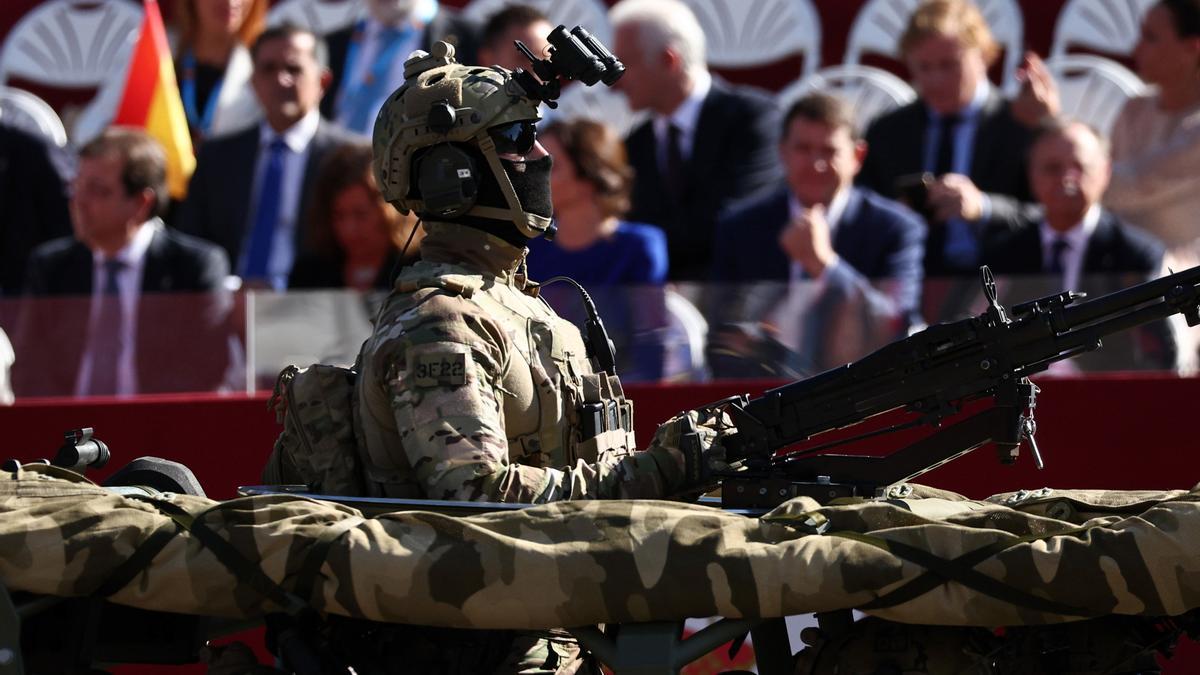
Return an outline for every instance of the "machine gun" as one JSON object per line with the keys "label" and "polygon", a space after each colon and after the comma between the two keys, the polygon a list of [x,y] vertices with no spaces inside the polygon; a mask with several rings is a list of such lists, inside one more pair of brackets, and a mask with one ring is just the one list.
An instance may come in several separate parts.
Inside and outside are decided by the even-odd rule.
{"label": "machine gun", "polygon": [[[997,301],[996,285],[990,269],[984,265],[979,272],[989,307],[978,316],[933,326],[881,348],[857,361],[766,392],[761,397],[735,396],[706,406],[729,414],[738,432],[726,442],[728,461],[741,463],[741,470],[722,475],[722,504],[735,508],[769,508],[802,494],[824,502],[844,496],[875,496],[881,488],[913,478],[989,442],[995,443],[1001,463],[1015,462],[1022,442],[1027,440],[1040,469],[1043,462],[1034,439],[1036,428],[1033,415],[1038,389],[1027,377],[1047,369],[1052,363],[1100,348],[1103,336],[1183,312],[1189,326],[1200,324],[1200,266],[1086,301],[1083,293],[1065,292],[1006,308]],[[883,457],[827,453],[822,451],[875,436],[921,425],[940,427],[935,433]],[[911,421],[796,452],[785,450],[826,431],[852,427],[883,413],[901,410],[911,413]],[[962,412],[965,404],[991,398],[991,407],[942,428],[943,421]]]}

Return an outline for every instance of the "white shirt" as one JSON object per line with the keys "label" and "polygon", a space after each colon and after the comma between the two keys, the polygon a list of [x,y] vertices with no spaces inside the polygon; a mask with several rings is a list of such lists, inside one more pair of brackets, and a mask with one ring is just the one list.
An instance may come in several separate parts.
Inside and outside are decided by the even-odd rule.
{"label": "white shirt", "polygon": [[237,269],[243,271],[255,222],[263,177],[269,160],[271,144],[277,136],[281,137],[286,146],[280,198],[279,220],[276,226],[267,267],[268,278],[272,287],[278,290],[284,289],[295,258],[295,238],[300,200],[311,141],[315,136],[320,120],[319,112],[315,109],[279,136],[265,121],[260,126],[260,143],[255,171],[254,186],[251,194],[256,203],[250,211],[246,231],[246,239],[242,248],[242,258]]}
{"label": "white shirt", "polygon": [[711,89],[712,81],[711,75],[704,71],[696,74],[693,80],[693,89],[670,116],[655,114],[652,122],[657,145],[657,157],[661,171],[665,176],[667,164],[667,151],[669,135],[669,127],[673,125],[680,130],[679,140],[681,156],[686,160],[690,157],[693,149],[697,125],[703,102]]}
{"label": "white shirt", "polygon": [[[825,219],[828,224],[831,242],[838,225],[848,203],[850,191],[844,188],[837,191],[827,208],[825,214]],[[804,215],[807,209],[789,189],[788,195],[789,211],[789,223]],[[806,279],[803,267],[800,263],[793,261],[790,267],[790,281],[798,281]],[[841,260],[839,256],[831,267],[840,264]],[[806,278],[810,281],[815,278],[810,275]],[[826,269],[826,273],[830,270]]]}
{"label": "white shirt", "polygon": [[[163,222],[155,217],[142,225],[129,243],[111,258],[125,264],[116,274],[116,283],[122,311],[122,321],[119,327],[121,342],[117,368],[116,394],[126,396],[137,393],[138,387],[136,364],[137,313],[141,290],[146,252],[156,232],[163,228]],[[106,282],[106,272],[104,264],[108,259],[101,251],[93,251],[93,269],[92,290],[88,324],[88,339],[77,376],[75,391],[75,396],[85,396],[91,393],[91,379],[93,367],[94,336],[98,330],[109,329],[99,325],[101,299],[104,293]]]}
{"label": "white shirt", "polygon": [[1068,246],[1063,253],[1063,273],[1062,286],[1063,290],[1078,290],[1084,256],[1089,238],[1096,229],[1102,211],[1098,205],[1092,205],[1086,213],[1082,221],[1063,233],[1054,230],[1043,220],[1039,227],[1041,236],[1043,257],[1043,270],[1050,266],[1054,242],[1060,237],[1064,238]]}

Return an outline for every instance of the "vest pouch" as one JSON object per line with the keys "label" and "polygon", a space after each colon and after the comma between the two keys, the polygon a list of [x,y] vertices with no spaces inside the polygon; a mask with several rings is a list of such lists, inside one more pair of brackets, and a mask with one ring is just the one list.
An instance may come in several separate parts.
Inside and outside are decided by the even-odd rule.
{"label": "vest pouch", "polygon": [[357,374],[354,370],[330,365],[315,364],[302,370],[292,365],[281,372],[269,403],[284,426],[261,477],[265,484],[304,484],[310,491],[332,495],[363,495],[364,486],[354,427],[356,399],[354,386]]}

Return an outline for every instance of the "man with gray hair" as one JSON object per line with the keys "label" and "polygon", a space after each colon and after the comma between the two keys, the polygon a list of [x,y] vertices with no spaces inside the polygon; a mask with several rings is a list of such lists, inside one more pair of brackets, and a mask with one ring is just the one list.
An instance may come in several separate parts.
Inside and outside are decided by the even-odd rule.
{"label": "man with gray hair", "polygon": [[615,31],[615,53],[626,65],[626,73],[616,85],[635,111],[648,110],[652,117],[631,132],[626,142],[629,159],[636,173],[629,219],[659,225],[667,234],[670,280],[708,280],[713,262],[712,242],[717,214],[733,200],[748,196],[772,185],[779,174],[774,152],[774,102],[763,93],[732,87],[707,73],[704,32],[689,8],[678,0],[622,0],[609,14]]}
{"label": "man with gray hair", "polygon": [[[1162,269],[1163,246],[1143,231],[1129,225],[1099,204],[1111,177],[1111,163],[1107,140],[1082,122],[1051,117],[1034,131],[1027,160],[1028,176],[1035,204],[1018,206],[997,202],[981,226],[981,258],[998,275],[1043,275],[1048,283],[1046,291],[1082,291],[1091,296],[1103,295],[1159,275]],[[1132,353],[1133,362],[1117,362],[1119,368],[1169,368],[1175,365],[1176,345],[1165,322],[1147,324],[1126,335],[1106,338],[1104,352],[1082,356],[1060,365],[1058,371],[1113,369],[1112,356]]]}

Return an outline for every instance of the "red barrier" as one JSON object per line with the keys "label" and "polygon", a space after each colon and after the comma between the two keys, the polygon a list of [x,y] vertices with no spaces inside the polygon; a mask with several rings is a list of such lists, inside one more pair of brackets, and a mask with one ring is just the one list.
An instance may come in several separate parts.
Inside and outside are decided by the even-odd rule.
{"label": "red barrier", "polygon": [[[1196,444],[1188,421],[1200,396],[1200,378],[1109,376],[1040,380],[1037,413],[1039,443],[1046,458],[1046,471],[1036,471],[1026,451],[1015,466],[998,467],[992,453],[985,448],[927,474],[923,482],[978,498],[1002,491],[1048,485],[1061,488],[1104,487],[1119,489],[1187,488],[1200,481],[1200,457],[1192,455]],[[272,412],[266,409],[266,395],[251,396],[198,394],[86,399],[29,399],[0,410],[0,458],[14,457],[24,461],[53,456],[66,430],[91,425],[114,452],[113,464],[94,474],[98,481],[117,467],[138,456],[153,455],[182,462],[190,467],[213,499],[231,498],[238,485],[258,483],[259,470],[269,453],[278,429]],[[760,393],[768,383],[723,382],[701,385],[630,385],[626,391],[636,404],[635,419],[639,441],[647,442],[660,422],[683,410],[739,393]]]}
{"label": "red barrier", "polygon": [[[1016,466],[999,467],[993,454],[986,447],[927,474],[922,482],[977,497],[1010,490],[1039,487],[1136,489],[1189,488],[1200,480],[1200,457],[1196,456],[1189,418],[1196,400],[1200,400],[1200,378],[1094,376],[1084,379],[1049,379],[1038,382],[1042,389],[1037,404],[1038,440],[1046,459],[1046,470],[1036,471],[1026,449]],[[265,407],[266,396],[169,395],[118,399],[63,400],[57,399],[28,400],[0,410],[0,458],[32,459],[52,456],[62,440],[61,432],[80,426],[95,426],[97,436],[110,445],[114,456],[109,466],[91,476],[97,481],[136,456],[153,455],[181,462],[192,468],[211,498],[232,498],[237,485],[258,483],[259,468],[270,451],[277,429],[273,415]],[[764,383],[718,383],[694,386],[629,386],[628,393],[635,402],[638,438],[645,444],[660,421],[682,410],[741,392],[760,393]],[[1200,647],[1186,640],[1165,672],[1181,674],[1200,671]],[[123,673],[153,672],[142,669],[122,669]]]}

